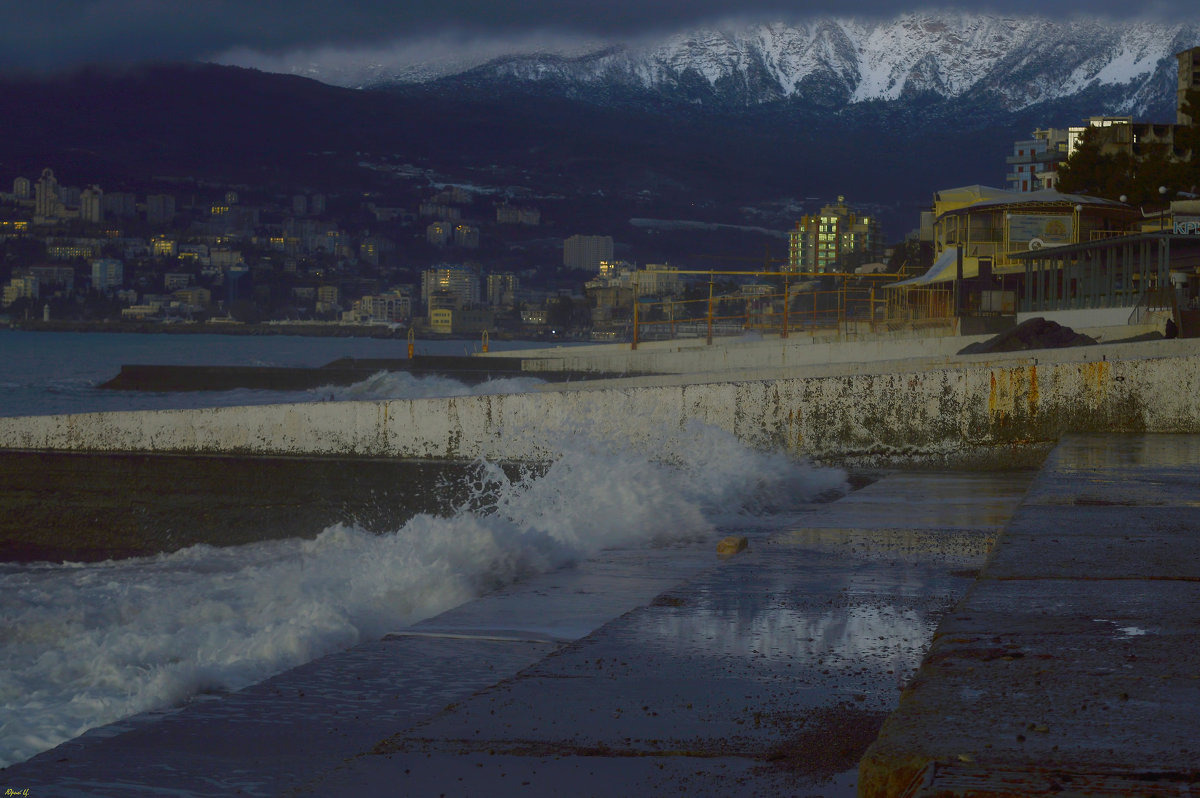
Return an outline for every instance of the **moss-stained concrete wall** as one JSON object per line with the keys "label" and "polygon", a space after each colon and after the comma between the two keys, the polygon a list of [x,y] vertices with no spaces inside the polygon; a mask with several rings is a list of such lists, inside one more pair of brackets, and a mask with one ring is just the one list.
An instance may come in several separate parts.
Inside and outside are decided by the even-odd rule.
{"label": "moss-stained concrete wall", "polygon": [[522,394],[346,403],[319,403],[198,410],[91,414],[0,419],[0,449],[364,456],[440,459],[544,460],[582,437],[623,441],[670,458],[696,422],[726,430],[749,444],[828,462],[865,466],[891,464],[981,466],[1025,465],[1038,462],[1045,449],[1067,431],[1200,432],[1200,353],[1136,359],[1080,359],[1052,362],[1034,360],[978,362],[901,372],[626,387],[598,387]]}

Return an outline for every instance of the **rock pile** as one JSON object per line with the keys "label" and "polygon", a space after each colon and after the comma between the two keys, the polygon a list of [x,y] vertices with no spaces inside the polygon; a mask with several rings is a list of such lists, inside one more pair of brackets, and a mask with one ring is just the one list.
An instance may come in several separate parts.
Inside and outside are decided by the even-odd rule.
{"label": "rock pile", "polygon": [[1090,337],[1076,332],[1055,322],[1038,317],[1026,321],[986,341],[974,343],[960,350],[957,354],[981,354],[1092,345],[1098,342]]}

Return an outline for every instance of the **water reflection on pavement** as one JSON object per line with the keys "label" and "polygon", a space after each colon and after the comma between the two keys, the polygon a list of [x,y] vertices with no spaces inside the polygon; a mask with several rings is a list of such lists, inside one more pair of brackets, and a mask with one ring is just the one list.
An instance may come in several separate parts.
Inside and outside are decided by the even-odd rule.
{"label": "water reflection on pavement", "polygon": [[991,474],[889,474],[840,501],[819,508],[788,533],[753,541],[749,550],[699,574],[516,675],[381,743],[373,752],[311,784],[313,791],[374,791],[387,784],[417,794],[476,795],[510,792],[612,795],[679,793],[693,795],[854,795],[857,762],[926,652],[939,619],[966,592],[1000,529],[1022,499],[1033,472]]}

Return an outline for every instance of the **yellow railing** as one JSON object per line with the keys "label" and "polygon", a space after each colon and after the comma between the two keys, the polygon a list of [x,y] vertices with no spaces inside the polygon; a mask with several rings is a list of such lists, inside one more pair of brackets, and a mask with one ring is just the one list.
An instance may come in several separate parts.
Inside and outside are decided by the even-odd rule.
{"label": "yellow railing", "polygon": [[[705,298],[635,301],[630,322],[631,347],[635,349],[641,341],[704,337],[710,345],[715,336],[741,335],[748,331],[776,334],[783,338],[794,332],[840,330],[866,325],[873,329],[887,329],[892,311],[889,299],[880,287],[897,280],[897,275],[805,274],[790,272],[675,272],[679,274],[700,274],[709,276],[709,296]],[[770,292],[745,294],[715,294],[715,274],[757,278],[770,277],[777,283]],[[796,283],[817,280],[836,283],[835,287],[795,289]],[[921,317],[928,317],[932,310],[920,311]],[[904,310],[900,316],[912,315]]]}

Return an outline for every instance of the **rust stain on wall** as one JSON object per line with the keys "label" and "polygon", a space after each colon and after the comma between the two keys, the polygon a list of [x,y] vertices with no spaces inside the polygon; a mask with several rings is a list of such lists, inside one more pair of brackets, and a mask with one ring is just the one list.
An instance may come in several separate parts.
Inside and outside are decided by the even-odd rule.
{"label": "rust stain on wall", "polygon": [[789,433],[788,434],[789,440],[794,440],[794,452],[803,452],[804,437],[802,422],[803,414],[802,409],[798,408],[788,412],[787,420]]}
{"label": "rust stain on wall", "polygon": [[1111,383],[1111,376],[1110,365],[1106,360],[1081,363],[1081,372],[1085,388],[1097,402],[1102,401],[1107,396]]}

